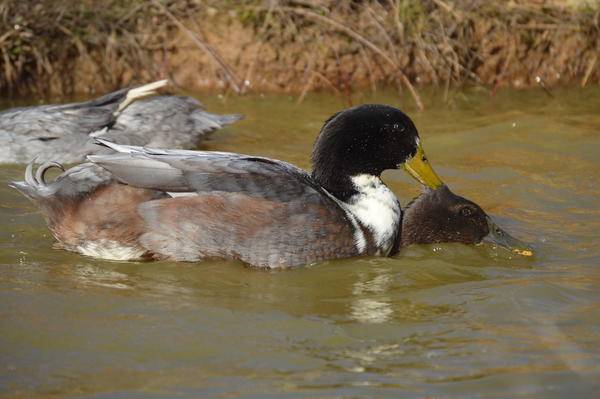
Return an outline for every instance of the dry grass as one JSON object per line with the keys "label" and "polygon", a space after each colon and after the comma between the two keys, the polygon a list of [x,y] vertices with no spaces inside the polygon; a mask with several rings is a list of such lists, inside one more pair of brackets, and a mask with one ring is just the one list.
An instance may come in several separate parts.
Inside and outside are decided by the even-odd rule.
{"label": "dry grass", "polygon": [[483,0],[366,0],[360,1],[306,0],[268,1],[163,0],[135,1],[5,0],[0,5],[0,45],[0,92],[11,94],[69,94],[75,91],[107,90],[132,83],[166,76],[189,89],[215,88],[243,93],[253,90],[280,90],[300,93],[300,101],[308,91],[320,89],[332,90],[351,101],[352,89],[358,86],[377,87],[390,84],[408,93],[420,107],[419,85],[430,84],[443,89],[468,84],[477,84],[493,90],[498,86],[525,87],[535,85],[551,86],[564,83],[583,85],[600,82],[600,9],[596,6],[565,7],[541,0],[494,2]]}
{"label": "dry grass", "polygon": [[[136,81],[144,81],[164,73],[158,54],[170,51],[165,45],[171,36],[170,27],[162,13],[141,0],[132,1],[116,0],[101,1],[87,0],[3,0],[0,4],[0,37],[0,92],[6,94],[68,94],[85,89],[89,91],[117,87]],[[192,1],[178,1],[172,3],[169,8],[171,13],[182,16],[195,12],[197,6]]]}

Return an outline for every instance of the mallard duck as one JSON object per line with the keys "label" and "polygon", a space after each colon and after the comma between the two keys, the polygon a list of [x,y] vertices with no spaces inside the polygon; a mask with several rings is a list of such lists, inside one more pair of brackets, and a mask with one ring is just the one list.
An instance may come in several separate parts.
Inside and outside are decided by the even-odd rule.
{"label": "mallard duck", "polygon": [[[99,143],[115,150],[117,154],[88,156],[89,162],[74,167],[61,174],[54,182],[47,184],[44,177],[46,169],[60,164],[48,162],[40,166],[34,177],[32,163],[26,170],[25,181],[11,184],[40,207],[54,236],[63,248],[86,255],[110,259],[167,259],[181,261],[198,261],[211,258],[240,260],[255,267],[286,268],[325,260],[363,255],[394,256],[402,243],[402,215],[398,199],[379,177],[384,170],[402,168],[429,189],[438,190],[444,187],[427,160],[416,129],[410,118],[399,110],[385,105],[362,105],[337,113],[325,122],[314,145],[312,174],[284,161],[233,153],[152,149],[136,146],[121,145],[98,139]],[[411,209],[420,209],[417,201]]]}
{"label": "mallard duck", "polygon": [[4,149],[0,154],[0,163],[26,163],[36,156],[38,161],[52,161],[64,163],[77,163],[85,160],[86,155],[111,152],[106,148],[94,145],[93,137],[101,137],[114,142],[124,144],[190,149],[195,148],[199,141],[207,134],[240,119],[241,115],[219,115],[206,112],[198,101],[190,97],[167,95],[157,95],[156,90],[168,84],[166,80],[130,89],[123,89],[87,102],[57,105],[44,105],[10,109],[0,112],[0,144]]}

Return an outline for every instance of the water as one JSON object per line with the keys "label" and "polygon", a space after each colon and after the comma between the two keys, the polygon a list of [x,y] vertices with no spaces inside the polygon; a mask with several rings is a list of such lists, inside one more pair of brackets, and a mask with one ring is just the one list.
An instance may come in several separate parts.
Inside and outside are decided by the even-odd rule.
{"label": "water", "polygon": [[[538,254],[532,260],[484,247],[453,245],[410,247],[394,259],[368,258],[335,261],[286,272],[257,271],[234,262],[209,262],[201,264],[105,262],[52,249],[52,239],[36,209],[5,184],[8,180],[21,178],[24,167],[0,166],[0,397],[176,397],[311,398],[428,397],[517,398],[591,397],[600,387],[600,240],[600,89],[556,90],[552,98],[541,92],[500,92],[493,96],[477,90],[451,93],[445,102],[437,92],[425,93],[429,109],[420,113],[390,92],[356,96],[355,102],[384,102],[403,107],[413,116],[434,167],[454,191],[481,204],[510,233],[533,244]],[[341,99],[327,95],[312,95],[300,104],[285,96],[202,98],[212,111],[246,113],[246,120],[214,135],[202,148],[258,154],[283,159],[307,167],[312,143],[323,120],[346,104]],[[388,172],[383,177],[405,203],[418,193],[416,185],[400,171]]]}

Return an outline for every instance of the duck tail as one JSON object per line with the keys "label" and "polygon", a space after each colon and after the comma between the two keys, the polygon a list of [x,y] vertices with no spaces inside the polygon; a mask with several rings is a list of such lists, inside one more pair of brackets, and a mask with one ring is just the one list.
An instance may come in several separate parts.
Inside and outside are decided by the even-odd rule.
{"label": "duck tail", "polygon": [[224,115],[211,113],[205,111],[200,108],[191,114],[191,117],[194,122],[196,127],[195,131],[201,135],[210,133],[227,125],[232,124],[244,118],[244,116],[240,114],[228,114]]}
{"label": "duck tail", "polygon": [[240,114],[229,114],[223,115],[211,114],[214,115],[216,121],[222,126],[232,124],[242,119],[244,119],[244,115]]}
{"label": "duck tail", "polygon": [[10,187],[14,188],[30,199],[36,201],[48,196],[49,192],[49,187],[45,179],[46,172],[53,168],[60,168],[64,173],[65,169],[59,162],[50,161],[42,163],[37,169],[34,175],[33,171],[35,163],[35,158],[27,166],[25,172],[24,181],[15,181],[8,184]]}
{"label": "duck tail", "polygon": [[[65,217],[77,209],[79,203],[92,195],[98,190],[112,182],[111,175],[100,167],[90,163],[82,163],[65,171],[62,165],[56,162],[44,162],[35,169],[35,159],[26,166],[24,181],[16,181],[9,183],[10,187],[14,188],[33,202],[40,211],[52,233],[59,241],[63,241],[65,231],[59,229],[68,218]],[[52,181],[46,181],[46,173],[54,167],[64,171]]]}

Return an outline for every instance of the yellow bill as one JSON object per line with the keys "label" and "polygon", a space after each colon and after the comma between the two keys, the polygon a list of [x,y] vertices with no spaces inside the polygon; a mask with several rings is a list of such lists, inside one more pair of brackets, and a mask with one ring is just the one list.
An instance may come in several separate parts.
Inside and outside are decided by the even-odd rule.
{"label": "yellow bill", "polygon": [[422,145],[421,146],[420,140],[417,145],[417,151],[414,156],[401,165],[410,175],[422,184],[430,188],[435,189],[440,187],[444,184],[432,168],[424,152]]}

